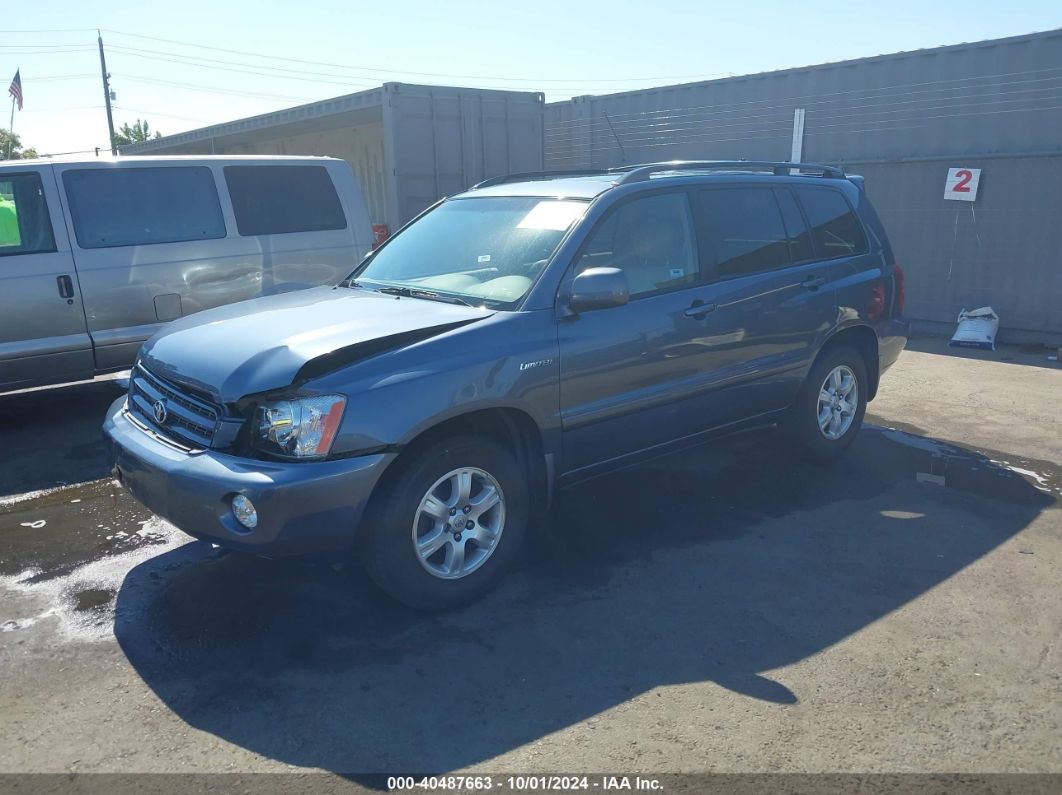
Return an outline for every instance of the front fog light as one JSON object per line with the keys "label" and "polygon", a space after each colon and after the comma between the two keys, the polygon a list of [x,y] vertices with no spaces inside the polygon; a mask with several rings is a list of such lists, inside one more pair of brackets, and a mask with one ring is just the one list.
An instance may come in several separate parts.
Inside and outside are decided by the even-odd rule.
{"label": "front fog light", "polygon": [[232,498],[231,505],[233,514],[237,521],[243,526],[249,529],[255,528],[258,520],[256,510],[251,500],[242,494],[237,494]]}

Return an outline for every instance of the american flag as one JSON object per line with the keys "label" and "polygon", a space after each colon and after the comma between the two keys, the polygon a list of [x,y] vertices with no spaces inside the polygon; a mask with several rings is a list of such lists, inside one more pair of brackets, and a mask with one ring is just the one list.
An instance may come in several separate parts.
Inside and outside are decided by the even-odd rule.
{"label": "american flag", "polygon": [[19,110],[23,110],[23,93],[19,70],[17,70],[9,88],[9,93],[17,104]]}

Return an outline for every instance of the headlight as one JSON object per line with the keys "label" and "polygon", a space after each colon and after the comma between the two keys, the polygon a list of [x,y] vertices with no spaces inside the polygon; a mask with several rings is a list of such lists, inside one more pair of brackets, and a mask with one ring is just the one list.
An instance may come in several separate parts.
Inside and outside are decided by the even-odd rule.
{"label": "headlight", "polygon": [[335,395],[325,395],[298,399],[271,401],[259,406],[256,411],[256,446],[264,451],[285,456],[304,458],[314,458],[326,456],[329,452],[341,421],[346,401],[344,397]]}

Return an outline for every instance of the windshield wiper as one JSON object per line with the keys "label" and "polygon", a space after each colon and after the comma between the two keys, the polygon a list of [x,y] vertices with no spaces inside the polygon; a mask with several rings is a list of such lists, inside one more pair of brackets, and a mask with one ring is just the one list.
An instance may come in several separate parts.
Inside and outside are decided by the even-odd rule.
{"label": "windshield wiper", "polygon": [[404,297],[416,298],[472,307],[475,305],[456,296],[445,295],[432,291],[404,286],[386,286],[375,288],[377,292]]}

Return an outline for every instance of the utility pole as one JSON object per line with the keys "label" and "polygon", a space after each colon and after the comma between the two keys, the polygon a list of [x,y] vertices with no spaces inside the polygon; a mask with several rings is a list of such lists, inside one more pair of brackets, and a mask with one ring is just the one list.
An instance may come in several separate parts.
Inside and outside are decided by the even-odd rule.
{"label": "utility pole", "polygon": [[102,37],[100,31],[98,31],[98,40],[101,70],[109,135],[109,142],[112,156],[117,154],[111,104],[111,93],[109,81],[110,74],[107,72]]}

